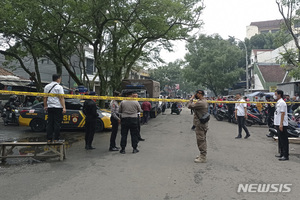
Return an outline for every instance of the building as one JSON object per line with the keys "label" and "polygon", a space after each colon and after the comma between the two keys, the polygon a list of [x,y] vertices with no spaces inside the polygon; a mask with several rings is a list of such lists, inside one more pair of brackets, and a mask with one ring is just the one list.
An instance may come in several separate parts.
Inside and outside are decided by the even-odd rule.
{"label": "building", "polygon": [[266,33],[275,33],[281,30],[281,26],[284,22],[283,19],[278,19],[276,20],[263,21],[255,22],[251,22],[251,24],[250,25],[246,27],[246,37],[249,39],[253,36],[257,34]]}

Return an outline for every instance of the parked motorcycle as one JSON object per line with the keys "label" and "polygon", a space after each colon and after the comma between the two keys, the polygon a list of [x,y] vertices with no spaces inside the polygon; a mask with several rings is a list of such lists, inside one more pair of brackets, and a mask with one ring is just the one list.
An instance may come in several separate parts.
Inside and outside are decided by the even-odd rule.
{"label": "parked motorcycle", "polygon": [[[225,121],[223,120],[229,121],[228,117],[229,118],[228,110],[226,108],[222,107],[223,108],[219,108],[216,113],[215,116],[215,118],[219,121]],[[230,121],[235,124],[237,124],[237,120],[236,120],[234,112],[232,113],[234,114],[230,115],[230,119],[231,119]]]}
{"label": "parked motorcycle", "polygon": [[247,114],[248,118],[245,123],[247,125],[245,126],[258,125],[266,125],[267,123],[267,119],[265,115],[255,112],[250,111],[249,109]]}
{"label": "parked motorcycle", "polygon": [[[287,128],[288,137],[300,137],[300,128],[298,128],[298,123],[290,119],[288,119],[288,130]],[[277,129],[273,128],[269,128],[270,133],[274,135],[278,136],[278,134]]]}

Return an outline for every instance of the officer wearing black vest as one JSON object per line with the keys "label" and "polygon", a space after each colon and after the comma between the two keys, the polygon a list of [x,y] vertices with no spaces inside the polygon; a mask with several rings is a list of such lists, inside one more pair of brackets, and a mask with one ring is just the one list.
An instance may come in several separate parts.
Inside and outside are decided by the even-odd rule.
{"label": "officer wearing black vest", "polygon": [[[99,115],[97,112],[97,107],[95,102],[91,99],[86,99],[83,106],[83,112],[86,116],[85,131],[85,140],[86,144],[85,149],[87,150],[91,150],[95,149],[92,145],[93,138],[94,138],[96,123],[96,121]],[[91,91],[90,93],[89,91],[89,95],[95,95],[95,92]]]}

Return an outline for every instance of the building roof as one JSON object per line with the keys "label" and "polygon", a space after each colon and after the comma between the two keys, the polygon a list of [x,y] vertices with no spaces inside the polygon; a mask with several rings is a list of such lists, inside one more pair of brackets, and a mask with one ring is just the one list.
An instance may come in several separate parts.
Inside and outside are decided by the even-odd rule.
{"label": "building roof", "polygon": [[270,52],[274,50],[275,49],[252,49],[252,50],[255,56],[256,55],[257,55],[258,52]]}
{"label": "building roof", "polygon": [[0,76],[14,76],[14,74],[1,67],[0,68]]}
{"label": "building roof", "polygon": [[274,29],[280,29],[282,23],[284,23],[283,19],[278,19],[280,20],[275,20],[263,21],[255,22],[251,22],[250,26],[256,26],[260,29],[269,29],[267,30]]}
{"label": "building roof", "polygon": [[276,64],[271,64],[273,65],[258,65],[259,70],[260,70],[265,81],[266,82],[271,82],[282,83],[283,79],[284,80],[286,73],[286,72],[280,65]]}

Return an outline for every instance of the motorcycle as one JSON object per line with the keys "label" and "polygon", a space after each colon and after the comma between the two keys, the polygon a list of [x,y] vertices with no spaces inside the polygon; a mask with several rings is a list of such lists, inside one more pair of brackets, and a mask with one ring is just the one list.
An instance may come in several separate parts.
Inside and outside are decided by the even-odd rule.
{"label": "motorcycle", "polygon": [[[215,117],[218,121],[228,120],[229,116],[228,111],[226,108],[223,107],[218,109],[216,114]],[[232,122],[234,123],[238,123],[237,122],[235,118],[235,116],[233,113],[230,117]]]}
{"label": "motorcycle", "polygon": [[[300,128],[298,128],[298,123],[290,119],[288,119],[288,130],[287,128],[288,137],[300,137]],[[273,128],[269,128],[270,133],[274,135],[278,136],[278,134],[277,129]]]}
{"label": "motorcycle", "polygon": [[4,122],[4,125],[7,126],[9,124],[14,124],[19,125],[19,115],[20,117],[19,109],[17,108],[13,105],[8,105],[3,108],[2,114],[2,118]]}
{"label": "motorcycle", "polygon": [[177,103],[173,103],[171,107],[171,114],[176,113],[178,116],[182,110],[181,107],[180,109]]}
{"label": "motorcycle", "polygon": [[247,114],[248,118],[245,123],[246,123],[246,126],[257,125],[255,124],[260,125],[266,125],[267,123],[267,119],[266,115],[251,111],[251,110],[252,109],[248,110]]}

